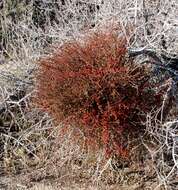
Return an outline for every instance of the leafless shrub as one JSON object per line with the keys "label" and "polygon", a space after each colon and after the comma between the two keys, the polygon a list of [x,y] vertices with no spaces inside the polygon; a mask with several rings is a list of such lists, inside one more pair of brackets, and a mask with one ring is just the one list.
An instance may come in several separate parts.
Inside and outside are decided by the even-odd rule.
{"label": "leafless shrub", "polygon": [[178,156],[177,137],[178,127],[177,123],[178,123],[177,119],[174,117],[176,119],[168,119],[165,121],[161,121],[157,119],[158,112],[160,112],[163,110],[160,110],[156,113],[148,114],[147,121],[146,126],[147,124],[147,133],[150,137],[152,141],[146,141],[146,139],[143,139],[143,144],[146,148],[150,154],[154,170],[156,173],[159,183],[157,187],[158,190],[160,186],[164,185],[165,189],[177,189],[177,185],[176,181],[178,168],[177,166],[178,162]]}

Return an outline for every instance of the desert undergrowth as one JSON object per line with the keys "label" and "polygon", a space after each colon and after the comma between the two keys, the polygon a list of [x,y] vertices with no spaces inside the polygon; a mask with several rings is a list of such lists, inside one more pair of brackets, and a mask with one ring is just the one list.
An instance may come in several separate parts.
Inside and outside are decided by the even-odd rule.
{"label": "desert undergrowth", "polygon": [[[150,59],[142,55],[134,59],[130,58],[127,54],[127,48],[153,48],[156,52],[177,53],[177,4],[174,0],[164,1],[146,1],[142,0],[134,1],[110,0],[93,1],[83,0],[65,1],[59,0],[45,1],[41,0],[19,1],[8,0],[0,2],[0,121],[0,144],[1,150],[0,173],[7,175],[18,174],[19,183],[29,186],[34,182],[51,179],[57,179],[60,187],[65,185],[71,187],[67,181],[79,183],[79,178],[83,179],[82,183],[90,182],[100,189],[104,183],[109,190],[111,184],[129,184],[129,178],[134,183],[138,182],[146,185],[150,178],[154,178],[157,184],[157,189],[163,186],[168,189],[176,189],[177,157],[177,115],[176,108],[168,105],[170,101],[165,100],[165,93],[170,86],[164,87],[164,83],[167,79],[162,71],[158,73],[149,81],[151,71],[153,66]],[[43,107],[43,111],[31,106],[31,101],[34,97],[36,80],[34,76],[38,71],[40,96],[39,104]],[[119,30],[98,30],[99,26],[114,22],[119,24]],[[127,26],[131,26],[132,30],[131,36],[127,32]],[[91,59],[97,62],[89,66],[86,62],[92,62]],[[51,44],[58,49],[51,52]],[[102,64],[98,62],[100,56],[104,58]],[[44,58],[44,55],[51,55],[51,57]],[[39,65],[41,70],[35,71]],[[40,64],[35,64],[40,59]],[[76,61],[70,61],[74,57]],[[64,75],[58,75],[59,71]],[[163,97],[163,105],[160,104]],[[170,102],[175,101],[174,97]],[[62,65],[58,63],[67,63]]]}

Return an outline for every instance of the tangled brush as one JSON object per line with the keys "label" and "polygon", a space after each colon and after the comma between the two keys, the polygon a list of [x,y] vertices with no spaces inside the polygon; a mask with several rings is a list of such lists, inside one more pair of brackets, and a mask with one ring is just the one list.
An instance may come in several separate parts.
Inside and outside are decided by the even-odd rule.
{"label": "tangled brush", "polygon": [[128,157],[127,142],[127,136],[141,133],[144,129],[142,122],[145,118],[145,113],[151,111],[155,107],[160,106],[162,101],[162,95],[156,93],[152,84],[149,79],[150,75],[150,70],[145,66],[141,66],[135,63],[133,59],[127,56],[126,40],[123,35],[114,29],[93,33],[81,40],[76,40],[70,41],[58,48],[52,56],[45,58],[39,62],[39,71],[37,75],[37,92],[36,101],[41,108],[51,114],[57,121],[67,125],[69,124],[82,130],[87,140],[88,145],[95,145],[99,148],[103,147],[108,155],[118,155]]}

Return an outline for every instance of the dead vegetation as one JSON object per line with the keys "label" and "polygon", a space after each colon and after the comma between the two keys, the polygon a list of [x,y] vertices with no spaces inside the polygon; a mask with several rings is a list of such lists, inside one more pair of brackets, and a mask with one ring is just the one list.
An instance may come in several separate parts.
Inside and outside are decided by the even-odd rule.
{"label": "dead vegetation", "polygon": [[[154,83],[159,84],[156,91],[163,90],[164,94],[163,104],[155,110],[149,110],[144,121],[145,131],[135,139],[128,139],[128,144],[132,149],[129,162],[121,158],[114,156],[107,158],[102,148],[96,151],[85,146],[85,135],[81,129],[70,126],[64,129],[64,125],[54,126],[53,120],[45,113],[30,104],[36,92],[34,86],[36,81],[32,72],[37,69],[35,64],[38,59],[52,52],[48,49],[51,44],[62,46],[66,41],[77,40],[86,36],[86,31],[96,32],[99,26],[109,22],[119,23],[129,48],[153,49],[160,58],[162,53],[168,55],[177,53],[177,21],[176,14],[178,4],[174,0],[164,1],[157,0],[153,1],[138,0],[134,1],[111,0],[107,1],[63,1],[59,0],[50,2],[46,1],[13,1],[9,0],[0,2],[0,70],[0,172],[0,189],[91,189],[169,189],[178,189],[177,180],[177,117],[176,102],[177,92],[176,73],[172,73],[164,68],[155,67],[156,64],[146,65],[149,62],[154,62],[150,55],[141,54],[133,59],[139,65],[144,64],[156,73],[150,80]],[[133,35],[128,37],[126,29],[128,25],[132,25]],[[168,66],[171,60],[166,60],[164,64]]]}

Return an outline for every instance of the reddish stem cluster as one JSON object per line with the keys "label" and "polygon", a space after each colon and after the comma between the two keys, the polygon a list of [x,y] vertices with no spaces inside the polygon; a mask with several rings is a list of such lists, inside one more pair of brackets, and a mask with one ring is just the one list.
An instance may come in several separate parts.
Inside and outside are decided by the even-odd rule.
{"label": "reddish stem cluster", "polygon": [[151,83],[149,81],[149,69],[144,66],[138,66],[133,59],[127,57],[126,41],[123,36],[119,36],[113,29],[109,31],[94,33],[80,42],[78,41],[71,41],[66,43],[55,52],[52,57],[43,59],[40,63],[39,72],[37,78],[38,85],[37,102],[45,111],[47,111],[59,122],[69,123],[79,128],[83,131],[89,142],[93,141],[98,147],[104,147],[108,154],[118,154],[122,156],[127,156],[126,146],[127,142],[121,144],[121,140],[129,134],[141,132],[143,129],[141,122],[144,118],[143,113],[150,111],[155,106],[159,106],[161,102],[161,95],[156,94]]}

